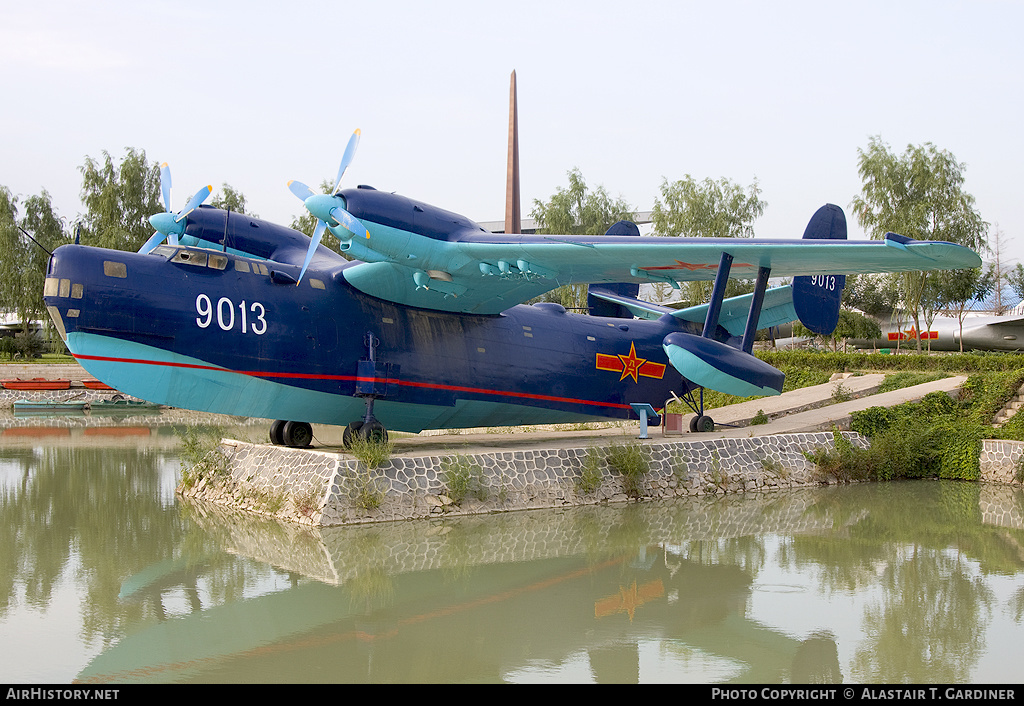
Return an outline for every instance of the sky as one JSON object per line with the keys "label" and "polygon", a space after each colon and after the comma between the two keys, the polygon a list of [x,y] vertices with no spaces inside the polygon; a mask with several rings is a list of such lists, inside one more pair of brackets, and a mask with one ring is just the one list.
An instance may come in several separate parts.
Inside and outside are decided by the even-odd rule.
{"label": "sky", "polygon": [[249,213],[287,225],[303,208],[286,186],[294,178],[315,187],[335,175],[350,134],[361,128],[361,144],[342,185],[370,184],[486,222],[504,220],[510,74],[517,73],[523,215],[568,183],[567,172],[578,167],[589,186],[624,199],[639,211],[651,210],[665,180],[727,178],[747,188],[756,180],[768,208],[753,225],[757,238],[800,237],[811,213],[826,202],[847,210],[851,238],[865,237],[849,206],[863,185],[857,172],[858,154],[875,135],[897,152],[929,141],[964,164],[965,184],[983,218],[1001,233],[1002,261],[1024,261],[1024,217],[1018,204],[1024,145],[1020,124],[1024,62],[1024,3],[987,1],[865,2],[620,1],[410,2],[171,0],[81,2],[0,0],[0,84],[5,92],[0,117],[0,183],[21,199],[48,191],[59,214],[72,222],[82,213],[80,168],[88,157],[121,159],[128,147],[145,151],[148,161],[170,163],[175,211],[204,184],[228,184],[245,196]]}

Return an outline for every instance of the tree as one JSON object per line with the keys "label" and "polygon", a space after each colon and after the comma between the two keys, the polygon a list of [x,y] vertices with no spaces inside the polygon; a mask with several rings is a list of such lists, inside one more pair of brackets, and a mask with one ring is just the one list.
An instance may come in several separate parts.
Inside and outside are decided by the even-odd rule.
{"label": "tree", "polygon": [[21,304],[22,290],[21,274],[24,267],[24,259],[23,255],[25,248],[24,239],[18,228],[18,199],[5,187],[0,186],[0,252],[4,253],[0,260],[0,310],[9,313],[18,312]]}
{"label": "tree", "polygon": [[960,336],[960,351],[963,352],[962,330],[963,322],[971,302],[982,299],[989,295],[997,286],[1001,286],[997,268],[994,266],[984,271],[981,267],[941,272],[942,277],[935,280],[940,283],[938,290],[938,306],[955,314],[958,321]]}
{"label": "tree", "polygon": [[[919,146],[909,145],[902,155],[893,154],[880,137],[871,137],[867,150],[858,150],[858,170],[863,182],[862,193],[853,199],[853,208],[860,223],[873,239],[881,239],[890,231],[919,240],[939,240],[957,243],[979,251],[986,246],[985,236],[988,226],[976,210],[974,197],[963,190],[964,166],[952,154],[929,143]],[[930,272],[908,272],[901,275],[904,305],[914,320],[915,330],[920,330],[920,309]]]}
{"label": "tree", "polygon": [[[5,254],[0,260],[0,310],[14,314],[22,324],[23,335],[29,334],[29,322],[46,318],[43,297],[44,282],[49,259],[49,252],[69,240],[62,222],[54,212],[49,194],[44,190],[41,195],[28,198],[22,205],[24,213],[19,217],[18,199],[5,187],[0,187],[0,250]],[[26,236],[26,231],[36,243]]]}
{"label": "tree", "polygon": [[[760,190],[756,180],[746,189],[724,177],[716,181],[708,178],[700,182],[687,174],[683,179],[673,182],[664,179],[660,188],[662,199],[656,199],[652,213],[655,235],[666,236],[737,238],[754,237],[753,222],[764,213],[767,203],[759,198]],[[713,284],[709,281],[691,281],[684,284],[684,299],[691,304],[701,304],[709,298]],[[733,296],[752,291],[752,283],[730,278],[725,296]]]}
{"label": "tree", "polygon": [[236,213],[246,214],[246,199],[243,194],[226,183],[222,183],[221,191],[211,199],[210,205],[216,208],[227,210]]}
{"label": "tree", "polygon": [[24,203],[24,214],[21,220],[21,226],[36,242],[27,242],[22,252],[24,267],[22,275],[22,285],[24,289],[23,303],[19,310],[23,321],[46,320],[46,307],[43,297],[44,283],[51,253],[58,247],[69,242],[70,237],[61,218],[54,211],[51,198],[48,192],[43,190],[41,194],[26,199]]}
{"label": "tree", "polygon": [[656,235],[667,236],[714,237],[753,237],[753,221],[762,215],[768,203],[759,199],[760,190],[756,180],[748,187],[749,196],[743,187],[726,178],[715,181],[708,177],[699,183],[689,174],[682,179],[671,183],[664,178],[660,188],[663,201],[656,199],[652,214]]}
{"label": "tree", "polygon": [[845,349],[846,339],[875,339],[881,336],[880,328],[874,320],[860,313],[841,308],[836,328],[831,334],[820,336],[812,332],[798,322],[793,326],[793,335],[802,338],[816,338],[832,346],[833,351],[837,351],[839,342],[842,341]]}
{"label": "tree", "polygon": [[159,168],[156,163],[148,164],[144,151],[127,148],[125,156],[116,167],[109,153],[103,151],[103,161],[99,162],[88,156],[80,170],[84,179],[80,198],[88,210],[83,220],[82,243],[103,247],[137,251],[154,232],[148,221],[149,216],[165,211],[161,201]]}
{"label": "tree", "polygon": [[[546,203],[535,199],[530,216],[537,220],[537,233],[575,235],[602,235],[615,223],[621,220],[630,220],[634,218],[634,208],[622,198],[612,199],[602,185],[592,190],[587,187],[585,180],[577,167],[568,172],[569,187],[565,188],[559,187]],[[568,285],[547,293],[540,299],[560,303],[567,308],[586,309],[587,285]]]}

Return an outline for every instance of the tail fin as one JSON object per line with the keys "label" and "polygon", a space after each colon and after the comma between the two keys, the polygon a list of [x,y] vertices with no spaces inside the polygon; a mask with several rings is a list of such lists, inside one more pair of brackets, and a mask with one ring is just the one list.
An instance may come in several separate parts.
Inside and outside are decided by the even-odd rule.
{"label": "tail fin", "polygon": [[[823,335],[831,334],[837,325],[842,292],[845,285],[845,275],[818,274],[820,275],[793,277],[793,304],[800,322],[808,329],[815,333]],[[803,235],[803,239],[847,239],[847,230],[845,214],[839,206],[828,204],[818,209],[811,218]]]}
{"label": "tail fin", "polygon": [[[636,299],[639,294],[639,283],[614,283],[610,284],[590,285],[588,289],[587,305],[591,316],[597,316],[632,319],[635,315],[624,306],[594,296],[589,292],[598,292]],[[636,224],[628,221],[619,221],[611,226],[605,236],[640,236],[639,229]]]}

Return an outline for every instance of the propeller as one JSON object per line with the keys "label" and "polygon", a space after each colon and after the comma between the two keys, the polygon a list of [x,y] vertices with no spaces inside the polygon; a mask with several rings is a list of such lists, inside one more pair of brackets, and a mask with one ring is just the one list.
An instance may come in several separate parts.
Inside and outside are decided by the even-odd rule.
{"label": "propeller", "polygon": [[296,284],[300,282],[327,227],[341,226],[355,235],[363,235],[369,239],[369,232],[363,224],[345,209],[345,201],[339,195],[342,178],[353,158],[362,132],[358,128],[349,140],[341,161],[333,189],[330,194],[317,194],[305,184],[294,180],[288,183],[289,189],[301,200],[308,211],[316,217],[317,221],[305,259]]}
{"label": "propeller", "polygon": [[185,231],[187,215],[200,206],[212,194],[212,185],[207,185],[194,194],[182,209],[176,213],[171,212],[170,199],[172,182],[168,163],[163,163],[160,169],[160,181],[161,191],[165,212],[151,216],[149,220],[156,231],[138,252],[144,254],[149,253],[166,239],[173,245],[178,245],[178,239]]}

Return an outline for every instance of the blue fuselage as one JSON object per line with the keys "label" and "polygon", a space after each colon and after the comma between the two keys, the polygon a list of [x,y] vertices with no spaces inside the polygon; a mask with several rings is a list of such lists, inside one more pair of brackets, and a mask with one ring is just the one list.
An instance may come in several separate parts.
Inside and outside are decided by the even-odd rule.
{"label": "blue fuselage", "polygon": [[662,345],[665,336],[690,325],[674,320],[643,321],[570,314],[557,305],[516,306],[494,316],[449,313],[397,305],[359,292],[345,281],[345,270],[355,264],[321,259],[296,287],[297,266],[205,248],[164,246],[147,255],[74,245],[58,248],[51,261],[45,293],[46,304],[75,358],[93,375],[127,394],[177,407],[234,415],[343,425],[363,417],[364,394],[376,394],[375,415],[388,429],[406,430],[636,418],[629,405],[638,401],[660,408],[673,392],[682,394],[692,387],[670,365]]}

